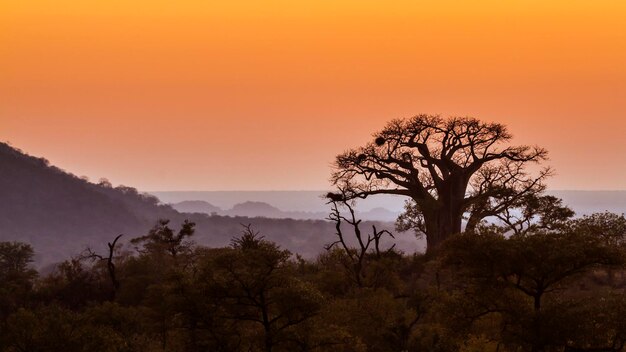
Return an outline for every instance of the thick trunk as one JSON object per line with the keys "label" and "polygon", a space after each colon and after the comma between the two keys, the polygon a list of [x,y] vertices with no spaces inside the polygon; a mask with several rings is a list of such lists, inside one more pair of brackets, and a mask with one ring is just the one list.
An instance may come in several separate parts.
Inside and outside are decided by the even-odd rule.
{"label": "thick trunk", "polygon": [[461,232],[461,228],[464,210],[463,204],[469,178],[464,175],[461,174],[450,177],[438,190],[438,195],[437,200],[429,202],[425,204],[416,199],[417,203],[422,205],[426,233],[427,243],[427,250],[431,251],[435,249],[444,241],[451,236]]}
{"label": "thick trunk", "polygon": [[426,228],[427,250],[430,251],[435,249],[444,241],[451,236],[461,232],[462,218],[463,214],[459,204],[452,204],[443,206],[437,209],[426,212],[424,212],[424,219]]}

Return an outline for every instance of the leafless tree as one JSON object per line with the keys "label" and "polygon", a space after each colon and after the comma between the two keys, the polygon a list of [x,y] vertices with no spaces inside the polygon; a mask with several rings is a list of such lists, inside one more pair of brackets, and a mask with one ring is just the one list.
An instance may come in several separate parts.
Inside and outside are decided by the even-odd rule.
{"label": "leafless tree", "polygon": [[[395,248],[395,244],[390,247],[383,252],[380,247],[381,238],[385,235],[394,238],[393,234],[387,230],[378,230],[374,224],[372,226],[372,233],[364,235],[360,228],[361,220],[357,219],[354,207],[347,201],[330,199],[331,211],[327,219],[334,222],[336,231],[337,240],[325,246],[325,250],[329,250],[336,246],[341,246],[349,261],[347,269],[351,272],[355,282],[358,286],[363,286],[363,274],[364,262],[368,253],[373,251],[373,255],[377,258],[380,258],[382,254],[391,252]],[[354,248],[349,245],[346,236],[343,231],[342,223],[348,224],[354,232],[358,247]],[[347,210],[348,216],[342,214],[341,209]]]}
{"label": "leafless tree", "polygon": [[108,272],[112,287],[110,298],[111,301],[115,300],[115,297],[120,285],[116,275],[116,268],[114,262],[113,262],[116,244],[119,239],[124,235],[120,234],[111,242],[107,243],[109,251],[106,257],[99,254],[95,252],[90,248],[88,247],[83,254],[80,259],[89,259],[93,261],[99,260],[100,261],[106,261],[107,270]]}

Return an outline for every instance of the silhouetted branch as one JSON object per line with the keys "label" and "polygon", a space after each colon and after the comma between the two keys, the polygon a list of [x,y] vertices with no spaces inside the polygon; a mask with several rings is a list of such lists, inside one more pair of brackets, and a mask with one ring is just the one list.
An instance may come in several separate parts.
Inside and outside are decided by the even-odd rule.
{"label": "silhouetted branch", "polygon": [[93,261],[98,260],[102,261],[106,261],[107,269],[112,286],[112,289],[110,297],[111,301],[115,300],[116,293],[119,288],[120,284],[116,276],[116,268],[114,262],[113,262],[116,244],[123,234],[119,234],[112,242],[108,242],[107,244],[109,251],[106,257],[96,253],[89,247],[86,250],[86,254],[83,254],[80,259],[90,259]]}

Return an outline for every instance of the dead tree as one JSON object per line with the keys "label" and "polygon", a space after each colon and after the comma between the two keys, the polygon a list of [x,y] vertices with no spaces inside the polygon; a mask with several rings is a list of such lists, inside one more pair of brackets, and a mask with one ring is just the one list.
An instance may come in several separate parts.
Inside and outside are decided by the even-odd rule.
{"label": "dead tree", "polygon": [[110,300],[113,301],[115,300],[116,294],[119,288],[120,284],[116,276],[116,269],[115,265],[113,261],[114,257],[115,249],[117,242],[123,235],[119,234],[113,241],[107,243],[109,251],[106,257],[96,253],[90,248],[87,248],[85,252],[81,257],[81,259],[89,259],[93,261],[99,260],[100,261],[106,261],[106,265],[108,273],[112,288],[110,294]]}
{"label": "dead tree", "polygon": [[[385,235],[394,238],[393,234],[387,230],[377,230],[376,226],[372,224],[372,233],[364,236],[361,231],[360,226],[362,220],[357,218],[354,208],[350,203],[339,199],[334,200],[330,199],[331,211],[327,220],[333,221],[335,225],[337,240],[325,246],[325,250],[330,250],[336,246],[341,246],[349,261],[347,268],[352,275],[355,282],[358,286],[363,286],[363,273],[366,256],[372,252],[375,257],[379,258],[385,253],[390,253],[395,248],[395,244],[390,247],[383,252],[380,247],[381,238]],[[358,247],[351,247],[348,243],[342,228],[342,223],[346,223],[353,229]],[[348,213],[347,217],[341,214],[341,208],[345,208]]]}

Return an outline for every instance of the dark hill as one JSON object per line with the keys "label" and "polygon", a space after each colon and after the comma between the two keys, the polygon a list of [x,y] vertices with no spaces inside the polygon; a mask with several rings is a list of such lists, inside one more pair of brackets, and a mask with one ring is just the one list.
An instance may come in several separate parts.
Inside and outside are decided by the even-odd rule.
{"label": "dark hill", "polygon": [[[95,184],[86,181],[49,164],[47,160],[30,156],[4,143],[0,143],[0,240],[21,240],[29,242],[36,246],[39,254],[38,261],[47,262],[56,257],[108,238],[120,233],[135,235],[143,234],[159,218],[174,218],[180,215],[169,206],[158,204],[159,200],[153,196],[139,193],[133,188],[122,186],[114,188],[107,183]],[[43,250],[42,246],[53,251]]]}
{"label": "dark hill", "polygon": [[188,201],[184,201],[170,205],[175,209],[180,212],[189,213],[204,213],[208,214],[215,213],[220,213],[224,210],[216,206],[215,206],[208,202],[200,200],[190,200]]}
{"label": "dark hill", "polygon": [[266,217],[270,217],[274,218],[281,214],[281,210],[268,204],[264,202],[250,201],[245,201],[247,202],[237,204],[233,207],[231,211],[236,214],[242,216],[253,217],[257,216]]}
{"label": "dark hill", "polygon": [[[323,250],[323,245],[333,240],[334,225],[326,221],[316,220],[272,219],[258,217],[226,216],[180,213],[168,205],[161,204],[157,198],[151,195],[140,193],[134,188],[124,186],[112,187],[107,181],[96,185],[51,165],[46,159],[30,156],[4,143],[0,143],[0,241],[22,241],[32,244],[36,252],[37,265],[43,265],[66,259],[81,252],[85,247],[90,246],[97,251],[103,251],[107,243],[118,234],[124,233],[123,242],[146,233],[160,218],[171,219],[174,227],[185,219],[189,219],[197,224],[194,240],[202,245],[215,246],[228,245],[231,238],[241,232],[243,224],[251,224],[267,238],[294,252],[311,257]],[[407,234],[401,237],[398,247],[410,251],[415,249],[418,245],[413,237]],[[361,226],[365,230],[372,228],[367,221]]]}

